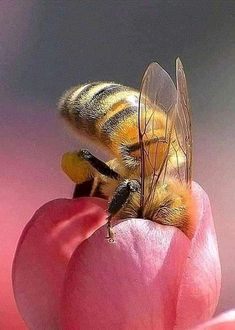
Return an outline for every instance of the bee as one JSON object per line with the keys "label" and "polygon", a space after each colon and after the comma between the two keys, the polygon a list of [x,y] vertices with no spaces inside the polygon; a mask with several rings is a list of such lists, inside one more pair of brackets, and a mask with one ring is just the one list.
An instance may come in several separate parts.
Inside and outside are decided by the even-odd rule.
{"label": "bee", "polygon": [[108,199],[107,237],[110,242],[114,241],[113,224],[117,221],[129,218],[144,218],[165,225],[169,225],[177,227],[191,239],[195,230],[195,221],[194,202],[191,192],[192,144],[190,109],[187,85],[184,70],[179,57],[176,61],[176,87],[169,75],[158,63],[154,62],[149,65],[145,71],[142,79],[140,91],[112,82],[94,82],[76,86],[65,92],[59,102],[59,110],[61,115],[82,139],[86,139],[99,148],[106,150],[110,156],[110,160],[105,162],[97,158],[87,149],[67,153],[63,155],[61,164],[64,171],[76,184],[74,198],[81,195],[100,196]]}

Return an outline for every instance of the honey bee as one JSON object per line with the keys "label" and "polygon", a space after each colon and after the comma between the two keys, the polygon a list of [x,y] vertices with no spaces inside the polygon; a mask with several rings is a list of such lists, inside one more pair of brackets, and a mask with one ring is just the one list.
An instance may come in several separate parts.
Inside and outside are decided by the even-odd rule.
{"label": "honey bee", "polygon": [[62,158],[62,169],[76,184],[74,198],[81,195],[100,196],[108,199],[107,237],[110,242],[114,241],[113,224],[118,220],[137,217],[147,219],[165,225],[171,225],[177,227],[191,239],[195,229],[194,203],[191,191],[192,143],[190,109],[186,80],[182,64],[179,57],[176,61],[176,87],[169,75],[158,63],[153,62],[147,68],[142,79],[140,91],[112,82],[94,82],[76,86],[65,92],[59,102],[59,110],[61,115],[80,136],[87,139],[100,148],[109,152],[110,158],[109,162],[103,162],[86,149],[64,154]]}

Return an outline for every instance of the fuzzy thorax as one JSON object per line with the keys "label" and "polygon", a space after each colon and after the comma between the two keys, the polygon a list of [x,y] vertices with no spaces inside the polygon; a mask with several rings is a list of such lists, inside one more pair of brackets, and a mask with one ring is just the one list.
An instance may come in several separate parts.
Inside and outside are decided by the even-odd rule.
{"label": "fuzzy thorax", "polygon": [[[152,186],[147,178],[145,190],[146,196],[146,202],[143,211],[143,217],[160,224],[174,226],[178,228],[182,231],[191,239],[194,234],[196,225],[195,220],[195,203],[190,190],[188,186],[172,179],[166,184],[158,184],[156,188],[151,191],[148,187]],[[140,207],[140,193],[133,193],[132,197],[118,215],[118,219],[133,218],[137,218]]]}

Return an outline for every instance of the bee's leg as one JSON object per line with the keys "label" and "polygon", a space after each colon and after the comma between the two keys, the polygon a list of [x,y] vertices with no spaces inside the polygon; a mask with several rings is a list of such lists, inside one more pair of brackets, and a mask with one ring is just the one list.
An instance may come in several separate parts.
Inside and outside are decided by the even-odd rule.
{"label": "bee's leg", "polygon": [[93,191],[94,187],[94,178],[90,179],[89,179],[86,181],[81,183],[77,183],[75,186],[73,194],[73,198],[75,198],[87,196],[92,196],[91,192]]}
{"label": "bee's leg", "polygon": [[107,199],[107,196],[102,192],[101,188],[101,184],[98,176],[93,178],[85,182],[80,184],[76,184],[74,190],[73,194],[73,198],[75,198],[87,196],[97,197],[105,199]]}
{"label": "bee's leg", "polygon": [[107,237],[106,237],[109,241],[110,242],[114,242],[114,234],[112,228],[111,220],[125,205],[129,201],[131,196],[133,192],[140,192],[140,182],[136,180],[125,180],[125,181],[118,185],[118,186],[115,191],[112,199],[109,204],[108,211],[110,215],[107,219],[108,220],[107,225]]}
{"label": "bee's leg", "polygon": [[86,149],[82,149],[78,152],[78,156],[87,161],[95,170],[104,175],[110,178],[115,179],[117,180],[121,178],[121,176],[107,165],[106,163],[100,160],[93,155]]}
{"label": "bee's leg", "polygon": [[[76,185],[73,195],[74,198],[82,196],[91,196],[94,191],[96,186],[98,187],[99,175],[100,173],[108,177],[115,179],[119,179],[120,175],[113,170],[106,164],[94,156],[87,150],[82,149],[78,152],[68,152],[63,155],[61,163],[61,166],[63,170]],[[99,196],[103,195],[97,189]]]}

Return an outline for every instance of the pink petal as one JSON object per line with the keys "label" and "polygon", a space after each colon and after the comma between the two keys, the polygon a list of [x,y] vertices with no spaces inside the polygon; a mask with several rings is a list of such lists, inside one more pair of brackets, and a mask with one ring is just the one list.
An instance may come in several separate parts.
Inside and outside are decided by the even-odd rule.
{"label": "pink petal", "polygon": [[234,330],[235,328],[235,309],[231,310],[221,314],[210,321],[207,322],[195,328],[194,330]]}
{"label": "pink petal", "polygon": [[183,267],[190,244],[189,240],[183,233],[172,227],[161,226],[147,220],[133,219],[121,223],[115,226],[116,238],[116,244],[109,244],[104,238],[106,233],[105,228],[99,230],[89,239],[82,243],[73,256],[69,265],[66,279],[65,292],[63,303],[63,329],[78,329],[172,329],[174,322],[175,308],[177,300],[177,294]]}
{"label": "pink petal", "polygon": [[192,242],[181,232],[177,228],[163,226],[144,220],[133,219],[122,222],[115,226],[116,238],[116,244],[109,244],[105,239],[105,228],[101,228],[77,248],[69,263],[65,280],[64,296],[62,302],[62,321],[63,329],[115,329],[187,329],[211,317],[217,303],[220,284],[220,270],[216,239],[208,199],[206,195],[196,183],[193,188],[198,201],[199,215],[199,224],[197,232]]}
{"label": "pink petal", "polygon": [[179,293],[177,306],[176,329],[187,329],[193,325],[195,325],[205,321],[212,317],[215,311],[219,297],[221,285],[221,271],[215,230],[211,210],[210,203],[207,195],[198,184],[194,184],[194,191],[200,211],[199,221],[200,221],[195,235],[192,241],[191,246],[182,277]]}
{"label": "pink petal", "polygon": [[34,215],[32,219],[25,228],[18,244],[13,266],[13,284],[16,301],[19,309],[29,328],[32,329],[55,329],[59,328],[59,307],[65,271],[69,260],[74,250],[83,240],[87,238],[98,228],[105,223],[105,212],[106,202],[100,199],[92,198],[82,198],[75,200],[59,199],[48,203],[41,207]]}

